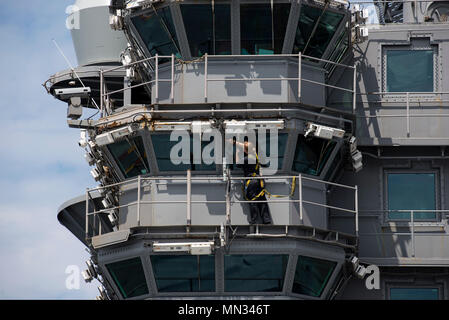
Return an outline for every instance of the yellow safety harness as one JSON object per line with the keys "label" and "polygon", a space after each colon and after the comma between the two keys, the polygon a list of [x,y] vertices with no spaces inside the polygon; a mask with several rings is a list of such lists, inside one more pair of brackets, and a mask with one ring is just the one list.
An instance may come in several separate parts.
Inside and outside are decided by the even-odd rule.
{"label": "yellow safety harness", "polygon": [[[265,187],[264,181],[263,179],[259,179],[260,182],[261,192],[257,195],[251,199],[247,198],[245,190],[249,185],[250,184],[252,179],[247,179],[245,183],[243,184],[242,185],[242,192],[244,196],[247,201],[253,201],[266,194],[270,199],[271,197],[275,198],[290,197],[294,195],[296,184],[296,177],[293,177],[291,187],[291,191],[289,195],[274,195],[269,192]],[[259,159],[257,153],[256,154],[256,166],[254,171],[251,176],[255,178],[260,167]]]}

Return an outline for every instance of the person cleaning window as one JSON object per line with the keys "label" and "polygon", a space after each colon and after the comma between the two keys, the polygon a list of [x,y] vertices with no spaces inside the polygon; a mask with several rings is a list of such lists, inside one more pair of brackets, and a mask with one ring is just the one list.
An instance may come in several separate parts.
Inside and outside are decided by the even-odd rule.
{"label": "person cleaning window", "polygon": [[[245,179],[243,191],[245,199],[249,201],[250,211],[250,224],[272,224],[272,221],[265,193],[265,183],[263,179],[251,179],[251,177],[260,177],[260,169],[261,165],[257,153],[256,146],[246,139],[243,143],[234,140],[235,145],[238,146],[243,147],[243,154],[237,154],[237,167],[243,168],[244,176],[249,178]],[[242,155],[244,160],[242,162],[241,159]]]}

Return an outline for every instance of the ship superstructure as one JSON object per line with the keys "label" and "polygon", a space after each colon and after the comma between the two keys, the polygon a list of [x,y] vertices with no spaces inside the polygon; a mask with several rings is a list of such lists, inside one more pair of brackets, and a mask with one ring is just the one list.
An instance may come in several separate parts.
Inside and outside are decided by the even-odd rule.
{"label": "ship superstructure", "polygon": [[[448,298],[449,249],[445,187],[449,116],[446,111],[449,92],[449,41],[448,3],[443,1],[376,2],[378,24],[368,27],[363,2],[285,0],[86,1],[78,0],[72,18],[79,19],[79,27],[72,30],[79,67],[54,74],[45,84],[49,93],[68,104],[67,123],[81,132],[80,144],[99,186],[61,205],[57,219],[87,246],[92,257],[84,274],[87,281],[97,278],[101,283],[100,299],[169,299],[173,298],[226,299],[343,299]],[[273,224],[250,224],[250,200],[243,195],[246,179],[237,160],[240,150],[231,143],[245,138],[255,140],[257,158],[263,165],[260,175],[251,179],[263,179]],[[365,280],[368,275],[375,276],[380,269],[380,284],[368,287]],[[86,108],[97,110],[95,116],[82,116]]]}

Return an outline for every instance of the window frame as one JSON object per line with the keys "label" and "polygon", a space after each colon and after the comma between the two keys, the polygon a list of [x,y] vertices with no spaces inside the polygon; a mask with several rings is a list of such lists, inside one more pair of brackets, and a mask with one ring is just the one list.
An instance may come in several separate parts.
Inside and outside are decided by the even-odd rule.
{"label": "window frame", "polygon": [[[342,14],[343,16],[341,21],[325,50],[324,50],[322,55],[319,59],[327,60],[332,53],[334,49],[334,44],[338,39],[338,38],[344,30],[349,19],[350,13],[346,12],[330,7],[325,10],[334,13]],[[294,46],[296,37],[296,33],[301,15],[302,6],[305,5],[323,10],[325,8],[314,2],[304,2],[300,1],[298,8],[298,12],[297,21],[292,29],[293,34],[291,36],[290,52],[285,53],[293,53]],[[322,67],[326,64],[326,62],[317,60],[307,60],[303,62],[307,62],[312,65]],[[347,32],[349,33],[348,37],[350,36],[351,32]]]}
{"label": "window frame", "polygon": [[[346,262],[337,259],[333,257],[318,256],[314,254],[310,254],[307,252],[300,252],[295,254],[292,260],[292,277],[291,277],[288,289],[291,296],[311,300],[321,300],[329,295],[330,289],[335,286],[335,282],[336,278],[340,275],[340,272],[342,268],[342,264]],[[315,297],[303,294],[293,292],[293,286],[298,260],[300,256],[304,256],[308,258],[330,261],[335,262],[336,264],[330,276],[319,297]]]}
{"label": "window frame", "polygon": [[[409,220],[401,219],[392,219],[389,217],[388,206],[388,174],[435,174],[435,210],[441,210],[441,201],[440,178],[440,169],[384,169],[383,175],[384,201],[384,210],[383,219],[385,223],[393,222],[399,225],[412,226],[411,221],[411,217]],[[416,226],[425,225],[429,223],[437,223],[441,222],[441,213],[437,212],[436,211],[434,219],[420,219],[418,220],[414,219],[414,225]]]}
{"label": "window frame", "polygon": [[399,92],[397,93],[387,92],[387,51],[393,50],[401,51],[405,50],[416,51],[424,50],[423,51],[433,50],[433,91],[418,94],[412,93],[414,98],[422,97],[427,98],[435,97],[438,92],[440,87],[441,69],[439,66],[440,56],[439,52],[441,49],[439,44],[430,39],[427,46],[420,43],[429,37],[414,37],[405,42],[379,43],[379,54],[382,56],[378,60],[378,84],[384,94],[381,98],[383,102],[396,101],[402,101],[406,102],[406,92]]}
{"label": "window frame", "polygon": [[[226,295],[246,295],[244,294],[253,295],[278,295],[283,293],[285,294],[287,286],[289,285],[287,281],[289,275],[290,265],[293,255],[290,253],[284,252],[279,252],[274,253],[268,252],[235,252],[223,253],[222,259],[223,265],[222,275],[223,283],[223,293]],[[236,256],[243,255],[247,256],[254,255],[252,256],[263,255],[268,255],[287,256],[287,263],[285,267],[284,277],[283,278],[282,289],[279,291],[226,291],[225,282],[226,284],[225,263],[225,259],[226,255],[232,255]]]}
{"label": "window frame", "polygon": [[[101,269],[106,271],[103,275],[106,279],[108,284],[111,286],[114,291],[121,299],[126,300],[141,300],[151,296],[152,292],[151,282],[150,282],[148,276],[147,278],[148,271],[146,263],[145,255],[141,254],[134,254],[128,255],[122,254],[124,255],[115,256],[114,259],[103,261],[100,264]],[[142,268],[144,275],[148,291],[148,293],[143,295],[138,296],[129,298],[125,298],[117,285],[108,268],[107,269],[107,265],[120,262],[127,260],[136,259],[134,258],[139,258],[142,265]],[[128,254],[130,252],[125,252]]]}
{"label": "window frame", "polygon": [[[228,4],[230,8],[230,19],[231,23],[230,28],[230,46],[231,54],[235,54],[233,52],[233,43],[234,33],[233,35],[234,21],[235,17],[234,17],[232,9],[233,1],[229,0],[215,0],[212,2],[209,0],[198,0],[194,1],[184,0],[179,6],[180,13],[181,15],[179,23],[182,24],[182,27],[185,32],[188,50],[189,50],[189,57],[193,57],[191,52],[189,39],[187,33],[184,22],[184,18],[180,7],[181,4],[188,5],[201,5],[208,4],[212,6],[213,3],[215,5]],[[213,55],[210,53],[208,53],[208,55]],[[194,57],[197,58],[201,58],[199,57]]]}
{"label": "window frame", "polygon": [[[391,289],[438,289],[438,300],[443,300],[444,298],[444,288],[443,284],[439,283],[429,284],[418,285],[413,283],[403,282],[404,283],[398,282],[387,282],[385,288],[385,299],[387,300],[391,300]],[[409,301],[414,301],[412,300],[406,300]],[[420,301],[424,301],[422,300],[417,300]]]}
{"label": "window frame", "polygon": [[[163,2],[162,4],[158,4],[153,7],[157,10],[162,9],[168,7],[170,11],[172,17],[173,23],[175,30],[175,36],[177,37],[179,54],[186,59],[191,59],[189,44],[188,46],[187,38],[183,24],[180,24],[179,19],[180,12],[179,12],[179,4],[175,2],[165,3]],[[153,8],[148,8],[143,10],[139,10],[125,17],[126,23],[129,27],[134,39],[142,52],[147,57],[153,57],[144,41],[142,39],[137,29],[132,21],[132,18],[145,14],[149,13],[154,14]],[[149,61],[149,63],[154,69],[154,62]],[[163,62],[160,61],[160,65],[169,63],[169,61]]]}
{"label": "window frame", "polygon": [[219,287],[219,281],[218,283],[219,278],[217,274],[220,271],[217,268],[217,254],[214,252],[211,253],[211,256],[213,256],[214,264],[214,274],[215,276],[214,281],[215,291],[184,291],[164,292],[160,292],[157,283],[153,267],[152,256],[197,256],[201,257],[201,255],[191,255],[188,253],[183,252],[165,253],[156,253],[152,252],[152,253],[148,255],[148,262],[151,275],[151,283],[154,289],[156,295],[161,296],[168,296],[173,297],[174,295],[191,296],[205,295],[206,296],[215,295]]}
{"label": "window frame", "polygon": [[[287,140],[286,138],[285,148],[284,152],[282,156],[283,160],[282,168],[278,168],[277,173],[285,172],[289,172],[292,171],[287,169],[289,168],[287,164],[288,163],[290,163],[290,156],[287,157],[291,139],[292,139],[292,130],[286,127],[287,128],[281,129],[283,130],[278,130],[278,134],[287,134]],[[243,177],[243,169],[238,167],[234,165],[232,169],[231,168],[231,172],[234,176],[239,174]],[[226,149],[225,151],[225,146],[223,146],[223,156],[225,155]],[[258,135],[258,129],[255,129],[256,133],[256,138]],[[263,174],[263,172],[264,168],[262,166],[261,170]],[[265,150],[268,151],[270,150]]]}
{"label": "window frame", "polygon": [[[179,171],[163,171],[159,170],[159,166],[157,162],[156,149],[155,151],[154,146],[152,138],[153,135],[158,135],[169,134],[172,132],[170,131],[157,131],[153,132],[148,132],[148,140],[151,147],[153,153],[152,154],[153,161],[152,161],[155,166],[157,170],[152,174],[157,176],[176,175],[183,175],[186,171],[181,170]],[[194,175],[217,175],[221,174],[222,170],[221,171],[222,165],[220,164],[215,164],[216,168],[216,170],[191,170],[193,176]],[[192,132],[189,129],[188,131],[191,135]]]}
{"label": "window frame", "polygon": [[[113,154],[109,150],[108,146],[114,144],[115,143],[108,144],[101,147],[101,150],[105,155],[109,163],[114,171],[121,181],[131,180],[137,178],[137,176],[126,178],[122,171]],[[140,176],[145,177],[154,175],[152,164],[152,154],[151,154],[147,144],[146,132],[144,130],[140,130],[131,136],[131,138],[137,137],[141,137],[145,153],[146,153],[147,161],[148,168],[150,172]]]}
{"label": "window frame", "polygon": [[[301,172],[294,171],[293,165],[296,152],[296,147],[299,135],[304,135],[304,131],[298,130],[293,133],[294,137],[291,145],[293,149],[293,153],[290,154],[289,165],[289,170],[292,174],[297,175],[301,174],[306,177],[309,177],[314,179],[325,180],[326,175],[331,166],[335,159],[338,153],[341,152],[341,148],[343,144],[343,139],[338,139],[334,138],[331,140],[336,142],[334,149],[330,154],[328,159],[326,163],[323,167],[320,174],[316,176],[304,173],[299,173]],[[332,178],[335,174],[331,174]],[[342,160],[338,161],[341,162]],[[285,160],[284,163],[285,166]]]}
{"label": "window frame", "polygon": [[[238,26],[238,30],[236,30],[238,33],[238,48],[236,48],[236,52],[232,54],[242,55],[241,50],[241,45],[242,41],[241,36],[241,4],[270,4],[270,0],[241,0],[237,2],[238,12],[236,12],[236,17],[239,21]],[[286,45],[290,39],[289,31],[290,33],[289,26],[289,21],[293,18],[294,12],[295,7],[292,1],[288,0],[279,0],[273,4],[290,3],[290,7],[289,16],[286,22],[283,44],[281,47],[281,52],[277,54],[286,54],[290,53],[286,49]],[[272,33],[273,35],[274,26],[272,26]],[[272,42],[274,41],[272,38]]]}

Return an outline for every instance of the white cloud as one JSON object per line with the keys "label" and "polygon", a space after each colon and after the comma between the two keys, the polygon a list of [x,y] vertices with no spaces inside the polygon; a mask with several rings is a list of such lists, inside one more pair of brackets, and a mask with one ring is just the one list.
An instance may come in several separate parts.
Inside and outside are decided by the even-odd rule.
{"label": "white cloud", "polygon": [[49,96],[41,85],[51,74],[68,68],[67,64],[52,43],[54,37],[75,66],[76,61],[69,31],[65,28],[66,6],[73,4],[74,0],[16,0],[3,4],[0,14],[0,36],[3,44],[0,58],[2,98],[0,102],[2,113],[0,130],[0,217],[0,299],[93,299],[98,294],[95,284],[86,285],[81,278],[81,290],[67,290],[65,283],[67,276],[65,272],[67,265],[77,265],[84,269],[84,262],[89,256],[82,243],[57,221],[57,208],[64,202],[83,193],[86,187],[95,185],[89,174],[88,167],[82,157],[83,152],[77,145],[79,134],[77,130],[68,128],[66,121],[66,105]]}

